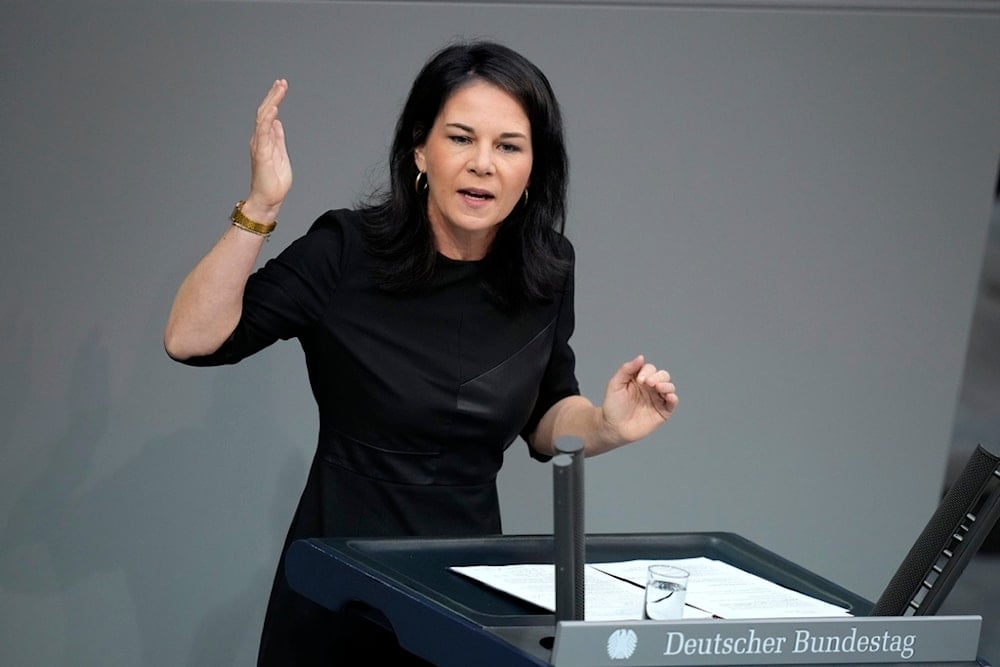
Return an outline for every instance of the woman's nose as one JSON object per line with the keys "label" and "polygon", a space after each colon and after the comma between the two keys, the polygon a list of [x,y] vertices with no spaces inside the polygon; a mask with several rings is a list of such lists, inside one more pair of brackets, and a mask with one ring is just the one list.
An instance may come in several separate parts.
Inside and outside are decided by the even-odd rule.
{"label": "woman's nose", "polygon": [[475,149],[475,154],[470,158],[469,170],[480,175],[490,175],[493,171],[493,155],[490,146],[480,146]]}

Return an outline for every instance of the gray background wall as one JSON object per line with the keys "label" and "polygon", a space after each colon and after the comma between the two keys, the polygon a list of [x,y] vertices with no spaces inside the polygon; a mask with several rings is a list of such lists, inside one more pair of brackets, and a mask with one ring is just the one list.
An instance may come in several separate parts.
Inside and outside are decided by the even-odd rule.
{"label": "gray background wall", "polygon": [[[250,665],[274,563],[314,445],[316,418],[297,345],[279,345],[233,368],[195,370],[171,363],[161,351],[161,331],[172,296],[182,277],[224,229],[230,208],[247,190],[247,143],[256,104],[273,78],[288,77],[292,91],[282,110],[297,181],[265,257],[278,252],[326,208],[351,204],[382,172],[391,127],[412,77],[429,54],[455,36],[495,37],[524,52],[547,72],[564,107],[572,167],[570,236],[578,248],[578,372],[586,393],[598,400],[613,368],[639,351],[672,371],[683,401],[672,422],[645,442],[587,463],[589,532],[717,530],[735,531],[865,596],[876,597],[935,505],[945,466],[995,183],[1000,135],[1000,14],[988,3],[907,2],[693,3],[300,3],[6,4],[0,29],[3,225],[0,259],[0,661],[4,665]],[[550,530],[550,472],[516,443],[501,478],[506,531],[533,534]]]}

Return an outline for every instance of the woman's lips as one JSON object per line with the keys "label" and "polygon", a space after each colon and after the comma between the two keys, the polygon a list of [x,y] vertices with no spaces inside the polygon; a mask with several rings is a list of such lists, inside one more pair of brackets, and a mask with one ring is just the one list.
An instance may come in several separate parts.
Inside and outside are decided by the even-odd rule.
{"label": "woman's lips", "polygon": [[477,189],[462,189],[458,191],[464,196],[482,200],[488,199],[492,199],[495,197],[489,191]]}
{"label": "woman's lips", "polygon": [[480,207],[490,202],[495,198],[493,194],[485,190],[471,189],[463,189],[458,191],[459,193],[465,203],[472,207]]}

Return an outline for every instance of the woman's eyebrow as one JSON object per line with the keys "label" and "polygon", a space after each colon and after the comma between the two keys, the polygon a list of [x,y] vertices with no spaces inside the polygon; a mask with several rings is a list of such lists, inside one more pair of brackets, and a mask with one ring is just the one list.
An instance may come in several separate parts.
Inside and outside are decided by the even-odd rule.
{"label": "woman's eyebrow", "polygon": [[[462,130],[471,134],[475,134],[475,130],[471,127],[462,123],[456,122],[450,122],[445,124],[446,127],[453,127]],[[508,131],[500,134],[500,138],[508,139],[513,138],[527,139],[526,135],[520,132]]]}

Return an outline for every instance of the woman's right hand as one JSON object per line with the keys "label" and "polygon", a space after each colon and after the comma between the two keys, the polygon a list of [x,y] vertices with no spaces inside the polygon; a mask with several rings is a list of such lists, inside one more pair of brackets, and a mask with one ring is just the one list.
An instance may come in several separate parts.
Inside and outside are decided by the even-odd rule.
{"label": "woman's right hand", "polygon": [[250,192],[243,208],[245,214],[252,219],[261,222],[268,222],[277,218],[278,211],[292,184],[292,170],[287,151],[283,126],[278,117],[278,109],[288,90],[287,79],[277,79],[257,109],[255,128],[250,142],[251,168]]}

